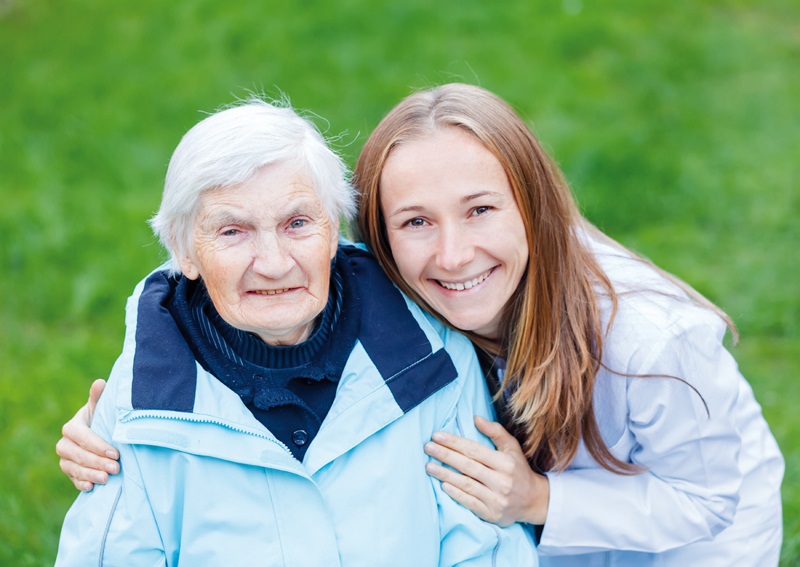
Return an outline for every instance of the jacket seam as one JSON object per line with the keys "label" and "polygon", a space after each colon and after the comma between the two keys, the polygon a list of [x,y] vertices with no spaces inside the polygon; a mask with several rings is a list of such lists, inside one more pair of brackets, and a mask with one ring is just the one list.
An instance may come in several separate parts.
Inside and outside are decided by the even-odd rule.
{"label": "jacket seam", "polygon": [[497,559],[499,552],[501,541],[500,530],[498,526],[494,525],[492,526],[495,531],[495,535],[497,542],[493,551],[492,556],[492,567],[497,567]]}
{"label": "jacket seam", "polygon": [[102,567],[103,563],[104,553],[112,520],[121,496],[122,486],[117,489],[117,494],[112,505],[101,539],[101,543],[98,560],[98,567]]}

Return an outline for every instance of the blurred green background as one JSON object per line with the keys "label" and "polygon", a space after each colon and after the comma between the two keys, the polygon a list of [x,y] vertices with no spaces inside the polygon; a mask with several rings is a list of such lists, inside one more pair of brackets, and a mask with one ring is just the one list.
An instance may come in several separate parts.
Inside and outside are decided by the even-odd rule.
{"label": "blurred green background", "polygon": [[100,2],[84,0],[0,0],[0,427],[0,565],[52,565],[62,519],[76,493],[58,468],[54,448],[61,426],[85,400],[91,378],[105,377],[122,344],[124,301],[135,283],[164,257],[144,221],[157,209],[166,163],[182,134],[206,113],[252,90],[287,94],[297,107],[313,110],[351,166],[368,133],[388,109],[415,88],[456,80],[480,84],[507,99],[525,118],[563,168],[587,216],[613,236],[693,284],[735,318],[743,337],[733,351],[752,385],[786,457],[783,565],[800,565],[800,411],[800,295],[798,162],[800,93],[800,5],[794,0],[632,2],[564,0],[512,2],[401,0],[174,1]]}

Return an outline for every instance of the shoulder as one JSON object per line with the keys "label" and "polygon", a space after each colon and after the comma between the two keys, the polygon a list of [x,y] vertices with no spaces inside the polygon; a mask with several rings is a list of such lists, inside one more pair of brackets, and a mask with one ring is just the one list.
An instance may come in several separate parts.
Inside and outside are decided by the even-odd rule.
{"label": "shoulder", "polygon": [[360,317],[359,343],[368,358],[392,390],[404,411],[416,405],[435,392],[438,396],[457,395],[461,392],[465,381],[476,380],[478,364],[471,342],[467,338],[447,327],[422,309],[398,289],[385,275],[377,261],[369,252],[359,247],[340,245],[340,261],[346,264],[345,287],[354,286],[355,292],[348,291],[347,297],[358,302]]}
{"label": "shoulder", "polygon": [[632,255],[622,247],[618,248],[609,243],[590,240],[589,247],[601,268],[609,278],[617,295],[617,308],[611,320],[612,310],[610,299],[602,294],[598,295],[603,324],[607,330],[604,345],[604,361],[627,372],[636,372],[636,367],[646,365],[646,359],[653,357],[655,353],[682,350],[688,345],[702,346],[705,341],[721,344],[727,328],[726,324],[718,314],[692,300],[678,285],[666,278],[664,274],[647,261]]}
{"label": "shoulder", "polygon": [[[405,326],[417,327],[424,334],[434,351],[443,348],[453,356],[460,357],[474,354],[472,343],[462,334],[450,328],[425,311],[395,286],[384,273],[375,257],[361,244],[342,242],[339,249],[346,259],[350,273],[356,277],[351,281],[358,287],[360,307],[381,315],[379,319],[371,318],[364,321],[370,326],[380,326],[382,321],[395,321],[394,330],[401,334]],[[387,338],[397,339],[397,336]]]}
{"label": "shoulder", "polygon": [[127,302],[125,319],[126,329],[122,351],[114,365],[109,380],[110,390],[116,393],[114,403],[121,408],[159,408],[163,403],[156,403],[150,398],[166,399],[166,392],[170,392],[170,397],[181,409],[190,410],[194,401],[194,384],[196,380],[196,362],[191,350],[168,308],[176,286],[176,280],[170,273],[166,265],[162,265],[143,278],[135,287]]}

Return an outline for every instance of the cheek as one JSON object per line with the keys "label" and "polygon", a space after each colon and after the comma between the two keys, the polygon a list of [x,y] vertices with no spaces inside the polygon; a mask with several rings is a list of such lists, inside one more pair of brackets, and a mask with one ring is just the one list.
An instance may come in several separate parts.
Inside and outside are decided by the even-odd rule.
{"label": "cheek", "polygon": [[426,292],[424,284],[424,262],[420,261],[419,257],[414,255],[412,250],[411,253],[403,254],[402,253],[394,258],[399,275],[403,282],[420,295],[424,295]]}
{"label": "cheek", "polygon": [[330,283],[330,276],[331,258],[328,257],[329,245],[325,242],[312,244],[310,242],[308,247],[298,254],[297,258],[300,264],[300,269],[304,272],[312,290],[313,295],[318,297],[323,300],[327,301],[327,294]]}
{"label": "cheek", "polygon": [[420,259],[425,255],[424,246],[421,242],[414,242],[409,238],[405,238],[401,235],[389,233],[388,238],[391,252],[398,269],[404,278],[415,266],[420,263]]}
{"label": "cheek", "polygon": [[516,213],[509,221],[507,226],[511,228],[508,232],[509,236],[506,246],[509,257],[514,258],[517,264],[524,270],[528,263],[529,255],[529,249],[527,241],[527,234],[521,217]]}
{"label": "cheek", "polygon": [[214,304],[221,313],[228,311],[234,307],[235,295],[225,281],[220,281],[212,277],[204,280],[209,296]]}
{"label": "cheek", "polygon": [[221,299],[235,294],[239,278],[237,274],[241,274],[241,269],[237,270],[235,264],[229,261],[231,259],[222,254],[215,254],[211,255],[200,256],[201,274],[210,296],[214,300]]}
{"label": "cheek", "polygon": [[418,287],[417,282],[417,275],[416,270],[412,271],[409,266],[400,261],[396,261],[396,266],[399,274],[402,280],[411,287],[415,289],[419,288]]}

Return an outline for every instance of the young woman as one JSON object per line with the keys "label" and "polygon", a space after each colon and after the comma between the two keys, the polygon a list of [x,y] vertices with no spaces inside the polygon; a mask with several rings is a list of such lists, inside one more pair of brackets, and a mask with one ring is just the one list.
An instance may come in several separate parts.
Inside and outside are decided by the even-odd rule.
{"label": "young woman", "polygon": [[[354,181],[360,193],[359,230],[393,282],[427,309],[470,336],[484,358],[486,372],[506,428],[478,419],[477,426],[495,441],[496,451],[448,434],[437,434],[424,450],[451,469],[430,462],[428,470],[452,497],[481,517],[502,525],[520,521],[537,526],[542,565],[771,565],[777,564],[781,540],[780,484],[783,472],[783,459],[749,387],[721,342],[727,327],[734,329],[726,315],[682,282],[631,253],[593,227],[579,213],[564,179],[519,116],[500,98],[476,86],[450,84],[410,95],[388,114],[367,141],[356,165]],[[70,440],[61,440],[62,468],[77,484],[106,477],[87,468],[115,467],[108,459],[88,455]],[[106,447],[91,438],[82,424],[89,405],[65,427],[65,433],[101,456]]]}

